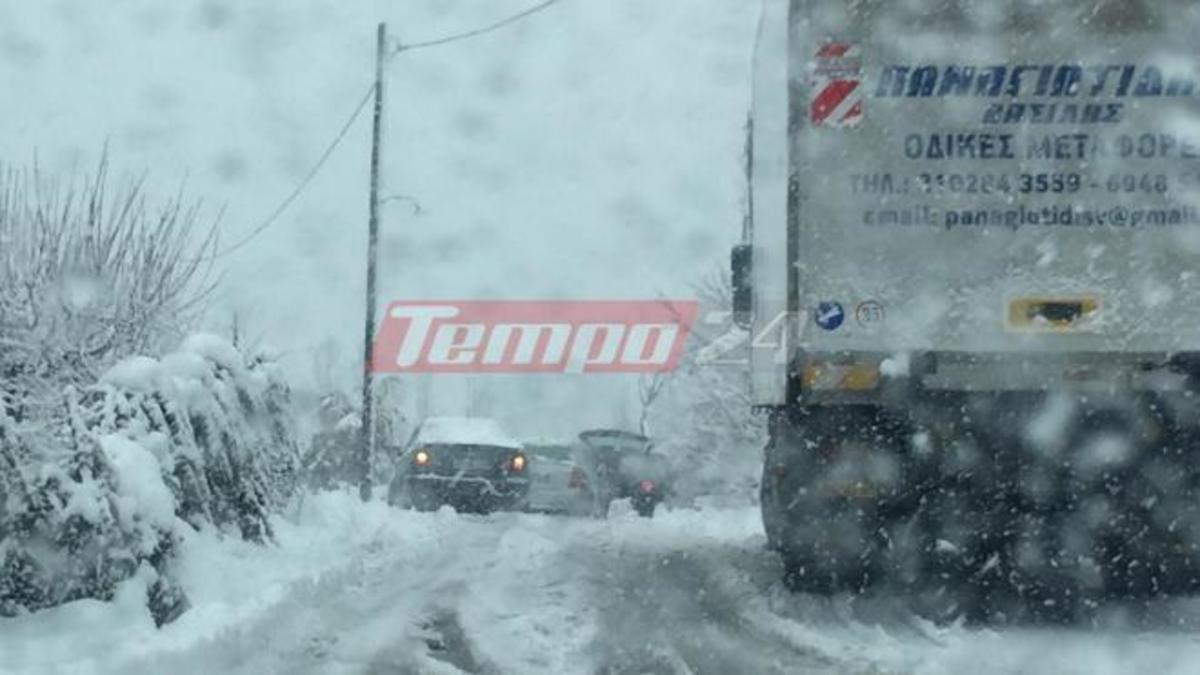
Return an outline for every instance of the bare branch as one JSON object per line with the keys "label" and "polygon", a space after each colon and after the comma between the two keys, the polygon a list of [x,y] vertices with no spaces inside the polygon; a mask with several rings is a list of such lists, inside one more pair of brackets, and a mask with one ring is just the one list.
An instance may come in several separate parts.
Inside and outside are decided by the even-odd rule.
{"label": "bare branch", "polygon": [[185,197],[186,182],[156,208],[148,207],[145,173],[113,184],[106,151],[91,175],[62,181],[45,175],[36,161],[28,168],[0,167],[0,371],[29,374],[30,383],[4,382],[3,388],[23,387],[28,391],[89,379],[116,360],[133,353],[158,350],[197,316],[215,284],[210,254],[216,246],[216,222],[201,226],[202,204]]}

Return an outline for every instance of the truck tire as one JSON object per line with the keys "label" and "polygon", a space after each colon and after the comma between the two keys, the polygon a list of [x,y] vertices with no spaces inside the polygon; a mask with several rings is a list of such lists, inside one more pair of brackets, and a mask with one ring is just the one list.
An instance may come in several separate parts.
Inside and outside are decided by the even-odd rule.
{"label": "truck tire", "polygon": [[928,547],[918,597],[938,599],[920,608],[930,620],[945,621],[964,619],[971,623],[1072,623],[1088,595],[1081,571],[1089,549],[1078,542],[1071,519],[1073,499],[1065,462],[1070,453],[1068,447],[1033,447],[1029,437],[1030,419],[1047,406],[1046,394],[1023,392],[992,393],[982,392],[951,400],[957,424],[942,431],[937,462],[926,475],[929,487],[921,492]]}
{"label": "truck tire", "polygon": [[[1069,420],[1064,420],[1052,446],[1038,446],[1003,429],[1028,429],[1030,412],[1047,406],[1046,397],[994,397],[1000,405],[971,420],[972,431],[985,440],[980,449],[1000,471],[974,470],[975,480],[961,487],[969,495],[956,512],[976,514],[989,503],[1002,503],[995,518],[979,520],[966,529],[989,533],[994,539],[988,547],[974,546],[951,575],[962,578],[957,593],[962,599],[963,613],[970,620],[1070,624],[1086,619],[1100,604],[1110,600],[1135,601],[1194,590],[1197,566],[1187,544],[1196,538],[1178,524],[1195,522],[1195,458],[1185,449],[1196,446],[1194,440],[1147,400],[1079,401]],[[940,528],[956,529],[947,513],[955,500],[935,490],[946,511],[937,518]]]}
{"label": "truck tire", "polygon": [[[1094,502],[1102,500],[1106,518],[1090,527],[1094,556],[1099,564],[1104,599],[1127,600],[1194,592],[1200,571],[1194,522],[1197,516],[1196,434],[1164,412],[1165,406],[1144,400],[1131,411],[1095,413],[1084,418],[1075,443],[1079,465],[1074,474],[1077,489]],[[1127,460],[1087,472],[1088,451],[1107,436],[1125,440]]]}
{"label": "truck tire", "polygon": [[768,550],[778,551],[781,547],[780,543],[781,535],[781,517],[777,503],[779,497],[773,469],[768,462],[764,462],[763,470],[759,490],[759,496],[760,512],[766,538],[766,546]]}
{"label": "truck tire", "polygon": [[886,544],[880,536],[882,522],[878,510],[880,500],[819,496],[814,481],[822,478],[831,460],[823,454],[826,447],[856,441],[868,444],[893,444],[892,426],[877,408],[865,406],[811,406],[778,413],[773,417],[760,493],[763,522],[768,535],[768,545],[779,552],[784,566],[784,584],[790,591],[814,593],[860,592],[887,579],[883,556]]}
{"label": "truck tire", "polygon": [[820,556],[801,552],[793,548],[784,548],[780,553],[784,569],[783,583],[785,588],[791,592],[819,595],[829,595],[842,592],[861,593],[876,583],[875,569],[868,564],[831,566],[823,562]]}

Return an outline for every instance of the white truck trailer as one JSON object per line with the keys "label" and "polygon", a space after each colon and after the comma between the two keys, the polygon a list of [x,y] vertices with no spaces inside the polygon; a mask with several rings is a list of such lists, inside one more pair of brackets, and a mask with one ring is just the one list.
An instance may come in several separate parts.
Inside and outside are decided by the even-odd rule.
{"label": "white truck trailer", "polygon": [[752,398],[772,419],[762,482],[763,524],[794,588],[827,591],[887,583],[931,593],[952,592],[970,616],[1045,613],[1066,618],[1104,597],[1136,598],[1194,591],[1200,579],[1199,435],[1200,328],[1200,5],[1172,0],[765,0],[755,59],[748,163],[751,211],[746,243],[734,251],[735,315],[752,330]]}

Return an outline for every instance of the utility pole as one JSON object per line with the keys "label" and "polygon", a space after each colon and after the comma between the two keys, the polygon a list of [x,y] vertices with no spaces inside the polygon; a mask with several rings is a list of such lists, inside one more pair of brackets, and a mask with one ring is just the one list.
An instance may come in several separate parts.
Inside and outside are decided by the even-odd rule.
{"label": "utility pole", "polygon": [[384,98],[383,70],[386,46],[386,23],[379,23],[377,30],[377,47],[374,92],[374,107],[372,145],[370,164],[369,220],[365,330],[364,339],[364,368],[362,394],[360,440],[359,446],[360,498],[365,502],[371,499],[370,469],[374,453],[375,425],[373,380],[374,375],[373,343],[376,330],[375,324],[376,298],[376,263],[378,238],[381,131]]}

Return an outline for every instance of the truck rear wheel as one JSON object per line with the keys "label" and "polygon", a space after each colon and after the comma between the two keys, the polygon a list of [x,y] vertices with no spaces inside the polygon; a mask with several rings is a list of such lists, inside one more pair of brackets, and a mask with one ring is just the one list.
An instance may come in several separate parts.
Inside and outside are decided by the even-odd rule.
{"label": "truck rear wheel", "polygon": [[[1197,574],[1196,488],[1195,433],[1179,426],[1151,396],[1104,400],[1094,397],[1073,399],[1074,412],[1061,411],[1050,441],[1037,443],[1026,435],[1040,413],[1055,406],[1045,395],[980,396],[988,401],[964,419],[967,428],[941,440],[953,446],[969,431],[978,457],[965,480],[941,461],[938,486],[926,493],[935,539],[953,541],[959,548],[945,561],[931,554],[924,582],[959,598],[958,614],[973,620],[1048,623],[1077,623],[1106,601],[1136,601],[1197,590]],[[955,538],[954,532],[976,533]]]}
{"label": "truck rear wheel", "polygon": [[813,406],[777,413],[773,418],[760,492],[763,521],[770,547],[779,551],[785,570],[784,584],[791,590],[815,593],[858,592],[885,579],[884,557],[887,541],[882,535],[882,512],[899,481],[899,456],[895,446],[897,427],[873,406]]}
{"label": "truck rear wheel", "polygon": [[804,554],[791,547],[780,552],[784,568],[783,584],[792,593],[805,593],[821,595],[828,595],[843,592],[860,593],[874,585],[877,580],[877,570],[869,564],[843,565],[831,565],[821,560],[820,555]]}
{"label": "truck rear wheel", "polygon": [[[1043,393],[983,393],[922,400],[896,414],[920,414],[929,432],[912,433],[908,424],[889,421],[888,414],[868,406],[809,407],[775,414],[760,486],[763,523],[769,547],[781,553],[787,588],[807,592],[856,592],[881,583],[907,594],[918,612],[938,621],[955,620],[1073,623],[1105,601],[1129,602],[1200,591],[1200,435],[1186,400],[1163,402],[1157,394],[1102,400],[1097,397],[1062,398],[1074,412],[1053,411],[1054,402]],[[891,456],[897,466],[894,487],[867,485],[869,477],[834,465],[858,445],[875,452],[853,458],[860,466]],[[1049,441],[1038,444],[1029,431],[1045,411],[1059,418]],[[848,478],[864,480],[862,494],[844,494]]]}
{"label": "truck rear wheel", "polygon": [[1081,411],[1066,438],[1062,456],[1058,457],[1057,497],[1040,507],[1051,509],[1056,518],[1055,551],[1062,563],[1057,569],[1071,571],[1086,602],[1140,600],[1195,591],[1200,559],[1197,555],[1197,502],[1196,433],[1155,396],[1145,395],[1123,403]]}

